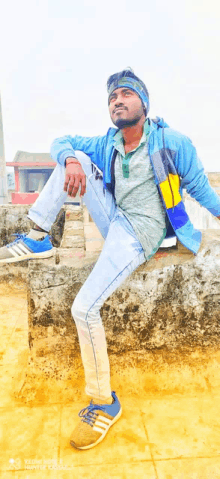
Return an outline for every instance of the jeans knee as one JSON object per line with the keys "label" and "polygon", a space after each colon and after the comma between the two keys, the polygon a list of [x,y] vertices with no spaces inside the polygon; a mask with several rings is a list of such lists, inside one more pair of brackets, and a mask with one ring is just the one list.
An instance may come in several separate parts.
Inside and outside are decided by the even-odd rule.
{"label": "jeans knee", "polygon": [[82,301],[79,295],[77,295],[72,305],[71,309],[71,313],[76,324],[81,321],[86,322],[87,322],[87,320],[88,312],[84,301]]}
{"label": "jeans knee", "polygon": [[85,297],[84,299],[78,294],[75,299],[72,305],[71,309],[71,313],[74,320],[76,324],[81,322],[86,323],[90,323],[94,325],[97,323],[100,323],[101,320],[99,308],[97,308],[94,304],[93,307],[92,307],[87,304],[86,305]]}

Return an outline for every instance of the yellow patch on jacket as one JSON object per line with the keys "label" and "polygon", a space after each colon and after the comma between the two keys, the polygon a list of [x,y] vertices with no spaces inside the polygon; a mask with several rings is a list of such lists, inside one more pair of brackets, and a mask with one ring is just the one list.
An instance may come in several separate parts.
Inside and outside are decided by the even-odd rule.
{"label": "yellow patch on jacket", "polygon": [[[169,174],[167,178],[164,182],[160,183],[160,187],[166,207],[167,209],[172,208],[172,207],[177,205],[182,200],[181,196],[179,192],[180,180],[178,175],[170,174]],[[170,184],[171,184],[172,190],[171,192]],[[172,193],[173,190],[173,195]]]}

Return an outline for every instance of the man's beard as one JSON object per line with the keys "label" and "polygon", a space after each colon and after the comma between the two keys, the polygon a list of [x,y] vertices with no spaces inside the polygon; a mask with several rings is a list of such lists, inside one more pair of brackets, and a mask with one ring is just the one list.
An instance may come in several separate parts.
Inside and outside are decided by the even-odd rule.
{"label": "man's beard", "polygon": [[139,121],[141,117],[135,117],[137,118],[129,119],[119,119],[115,121],[113,121],[114,125],[121,129],[132,126],[136,125]]}

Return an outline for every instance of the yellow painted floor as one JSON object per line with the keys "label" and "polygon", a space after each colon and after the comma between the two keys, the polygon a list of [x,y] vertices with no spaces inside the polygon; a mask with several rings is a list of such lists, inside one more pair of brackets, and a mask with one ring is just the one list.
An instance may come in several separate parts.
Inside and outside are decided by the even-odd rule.
{"label": "yellow painted floor", "polygon": [[198,394],[168,395],[163,397],[156,394],[150,397],[125,397],[120,392],[120,398],[123,408],[123,416],[110,430],[104,441],[93,449],[86,451],[78,451],[69,446],[69,437],[78,419],[78,411],[86,405],[81,403],[30,405],[17,401],[13,393],[21,388],[28,356],[26,291],[21,285],[7,287],[0,284],[0,318],[0,367],[1,373],[0,398],[0,479],[54,479],[58,478],[65,479],[111,479],[213,479],[220,478],[220,391],[207,389],[207,394],[198,390]]}

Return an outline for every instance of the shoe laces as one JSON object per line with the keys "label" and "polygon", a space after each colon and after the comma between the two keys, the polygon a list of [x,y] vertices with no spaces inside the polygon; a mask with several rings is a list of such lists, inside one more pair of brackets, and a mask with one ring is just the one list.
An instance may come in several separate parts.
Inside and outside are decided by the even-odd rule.
{"label": "shoe laces", "polygon": [[17,243],[21,240],[25,238],[26,236],[26,234],[13,234],[10,236],[17,236],[17,238],[12,242],[6,245],[7,249],[8,248],[13,245]]}
{"label": "shoe laces", "polygon": [[94,410],[100,410],[104,411],[106,407],[102,406],[93,404],[90,404],[90,405],[84,408],[79,412],[78,416],[82,418],[81,420],[84,422],[85,422],[91,426],[92,427],[98,415]]}

